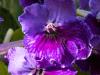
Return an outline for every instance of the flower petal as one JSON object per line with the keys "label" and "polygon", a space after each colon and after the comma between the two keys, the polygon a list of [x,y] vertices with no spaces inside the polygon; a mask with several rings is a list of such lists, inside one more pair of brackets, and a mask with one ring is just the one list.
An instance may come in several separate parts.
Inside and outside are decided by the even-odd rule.
{"label": "flower petal", "polygon": [[89,9],[89,0],[79,0],[80,8],[83,9]]}
{"label": "flower petal", "polygon": [[90,0],[89,5],[91,9],[92,12],[95,13],[99,12],[100,10],[100,0]]}
{"label": "flower petal", "polygon": [[58,22],[62,23],[65,22],[69,20],[74,20],[76,15],[74,3],[72,0],[44,0],[44,4],[45,4],[49,11],[49,18],[50,22],[55,22],[60,23]]}
{"label": "flower petal", "polygon": [[88,27],[86,23],[79,21],[74,22],[70,23],[72,22],[68,23],[70,24],[64,25],[64,28],[69,31],[67,33],[69,38],[66,45],[71,54],[77,59],[85,59],[89,57],[91,53],[92,46],[90,44],[90,40],[92,39],[93,35],[91,33],[90,29],[88,29]]}
{"label": "flower petal", "polygon": [[[13,75],[14,74],[15,75],[19,74],[17,75],[23,75],[21,74],[26,75],[31,72],[31,68],[33,68],[34,69],[36,64],[35,63],[35,62],[36,61],[32,61],[30,64],[31,59],[30,61],[31,57],[30,59],[27,52],[27,50],[21,47],[17,47],[9,49],[7,56],[8,60],[9,60],[8,71]],[[34,62],[33,64],[32,62],[33,62]]]}
{"label": "flower petal", "polygon": [[[17,48],[13,48],[9,50],[7,57],[9,61],[9,65],[8,68],[9,72],[13,72],[11,71],[15,72],[21,69],[22,69],[23,64],[25,61],[24,57],[25,57],[26,50],[22,48],[16,47]],[[18,57],[19,57],[19,58],[18,59]]]}
{"label": "flower petal", "polygon": [[[35,55],[38,59],[39,62],[40,60],[39,64],[40,62],[40,67],[43,68],[47,68],[51,66],[56,66],[54,65],[61,67],[63,64],[66,68],[67,67],[71,66],[74,59],[74,58],[69,52],[66,47],[64,43],[62,43],[63,41],[63,39],[59,38],[62,36],[56,37],[61,39],[57,39],[53,40],[49,38],[47,38],[45,34],[39,34],[41,35],[37,35],[35,38],[29,37],[31,36],[26,36],[24,40],[24,44],[30,54],[34,53]],[[45,60],[47,62],[45,63]],[[44,65],[46,64],[47,64],[48,65]]]}
{"label": "flower petal", "polygon": [[37,0],[19,0],[21,6],[25,7],[31,5],[33,3],[35,3],[39,1]]}
{"label": "flower petal", "polygon": [[45,26],[48,19],[48,13],[44,6],[37,4],[33,4],[30,6],[25,7],[24,12],[21,16],[20,15],[18,19],[22,27],[22,29],[24,33],[32,36],[33,34],[33,36],[42,31],[43,31],[43,27]]}
{"label": "flower petal", "polygon": [[44,75],[76,75],[77,73],[77,71],[72,71],[68,69],[69,70],[62,71],[64,70],[53,71],[49,72],[45,72]]}

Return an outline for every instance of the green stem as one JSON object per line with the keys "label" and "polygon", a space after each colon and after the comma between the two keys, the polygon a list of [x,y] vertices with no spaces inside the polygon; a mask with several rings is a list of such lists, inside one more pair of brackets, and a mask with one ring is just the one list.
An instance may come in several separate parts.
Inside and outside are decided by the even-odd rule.
{"label": "green stem", "polygon": [[1,44],[0,45],[0,55],[3,55],[7,53],[10,48],[16,47],[20,46],[19,47],[23,46],[23,40],[19,40],[19,41],[12,42]]}
{"label": "green stem", "polygon": [[75,10],[77,11],[77,15],[84,17],[86,17],[90,12],[85,10],[79,9]]}

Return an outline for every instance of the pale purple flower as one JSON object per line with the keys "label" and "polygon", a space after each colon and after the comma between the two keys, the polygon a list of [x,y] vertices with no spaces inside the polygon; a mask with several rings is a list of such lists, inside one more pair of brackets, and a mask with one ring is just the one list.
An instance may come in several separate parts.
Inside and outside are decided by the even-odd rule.
{"label": "pale purple flower", "polygon": [[[86,24],[76,19],[76,15],[75,8],[73,0],[44,0],[44,4],[33,4],[29,6],[25,7],[24,12],[20,17],[19,15],[19,21],[22,26],[22,29],[25,35],[24,42],[25,47],[28,51],[30,55],[33,54],[35,55],[35,59],[38,63],[38,67],[41,68],[47,69],[53,66],[55,67],[64,68],[71,66],[74,61],[77,60],[81,60],[85,59],[89,57],[91,53],[91,46],[89,42],[90,42],[91,36],[90,32]],[[62,67],[63,66],[65,67]]]}
{"label": "pale purple flower", "polygon": [[27,50],[22,47],[16,47],[14,48],[9,49],[7,56],[6,56],[9,61],[8,70],[9,73],[11,73],[11,75],[29,75],[32,71],[33,70],[36,68],[36,63],[34,59],[32,58],[31,60],[30,54],[29,56]]}
{"label": "pale purple flower", "polygon": [[93,33],[97,35],[100,35],[100,19],[98,19],[96,18],[100,15],[98,15],[100,12],[100,1],[98,0],[90,0],[89,4],[91,9],[91,13],[86,17],[86,20],[85,20],[90,27]]}

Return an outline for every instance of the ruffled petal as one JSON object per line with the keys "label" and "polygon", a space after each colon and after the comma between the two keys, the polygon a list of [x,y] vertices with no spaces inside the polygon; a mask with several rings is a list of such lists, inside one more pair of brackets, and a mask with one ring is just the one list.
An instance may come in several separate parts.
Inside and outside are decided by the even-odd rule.
{"label": "ruffled petal", "polygon": [[[27,52],[27,50],[21,47],[17,47],[9,49],[7,56],[9,63],[8,67],[8,71],[13,75],[28,75],[28,72],[29,74],[32,70],[31,71],[32,67],[34,69],[36,64],[35,61],[36,60],[31,59]],[[30,63],[30,61],[31,61],[31,62]]]}
{"label": "ruffled petal", "polygon": [[77,39],[71,39],[73,40],[69,40],[67,43],[68,50],[70,51],[70,52],[77,60],[86,59],[90,56],[92,51],[91,47],[86,45],[87,44],[82,41],[83,40]]}
{"label": "ruffled petal", "polygon": [[42,31],[43,31],[44,26],[45,26],[48,19],[48,12],[45,8],[44,6],[37,4],[33,4],[33,5],[25,7],[24,12],[21,16],[20,15],[18,19],[22,27],[22,29],[24,33],[25,34],[33,36]]}
{"label": "ruffled petal", "polygon": [[61,39],[61,37],[62,36],[56,37],[60,39],[55,39],[53,40],[52,36],[51,38],[47,38],[45,34],[39,34],[41,35],[37,35],[35,38],[29,37],[31,36],[26,36],[24,40],[24,44],[30,54],[34,53],[37,58],[38,58],[37,61],[39,61],[39,64],[41,68],[49,68],[51,66],[56,66],[63,67],[64,65],[64,68],[67,67],[71,66],[74,59],[74,58],[69,52],[67,49],[66,45],[64,45],[66,44],[62,42],[65,41],[65,37],[64,39]]}
{"label": "ruffled petal", "polygon": [[45,72],[44,75],[76,75],[77,73],[77,71],[72,71],[68,69],[69,70],[63,70],[65,71],[61,70],[55,71]]}
{"label": "ruffled petal", "polygon": [[89,1],[89,5],[90,7],[92,12],[95,13],[99,12],[100,10],[100,0],[91,0]]}
{"label": "ruffled petal", "polygon": [[26,52],[26,50],[22,48],[16,47],[17,48],[13,48],[9,50],[7,57],[9,61],[8,71],[11,72],[15,72],[20,70],[24,68],[22,68],[24,61],[25,63],[25,59],[24,59]]}
{"label": "ruffled petal", "polygon": [[89,9],[89,0],[79,0],[79,4],[81,9]]}
{"label": "ruffled petal", "polygon": [[66,34],[70,34],[68,35],[71,36],[67,42],[67,44],[66,45],[71,54],[77,59],[75,60],[86,59],[87,59],[90,55],[92,51],[92,47],[90,43],[91,38],[92,40],[93,34],[91,32],[90,28],[89,30],[87,24],[83,22],[77,21],[75,22],[70,23],[63,28],[66,28],[66,30],[70,31]]}
{"label": "ruffled petal", "polygon": [[49,11],[49,21],[52,22],[61,23],[65,22],[69,20],[74,20],[76,15],[74,2],[71,0],[44,0],[44,4],[45,4]]}

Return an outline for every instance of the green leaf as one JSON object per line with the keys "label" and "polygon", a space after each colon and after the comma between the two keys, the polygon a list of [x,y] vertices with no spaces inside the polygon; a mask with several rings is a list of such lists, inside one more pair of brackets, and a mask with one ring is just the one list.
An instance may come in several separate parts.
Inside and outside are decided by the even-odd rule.
{"label": "green leaf", "polygon": [[0,62],[0,75],[9,75],[8,72],[7,67],[1,60]]}
{"label": "green leaf", "polygon": [[16,30],[12,36],[11,41],[13,41],[22,40],[24,35],[21,29],[22,28],[20,28]]}
{"label": "green leaf", "polygon": [[0,0],[1,4],[1,8],[2,7],[6,9],[10,11],[9,12],[13,15],[16,20],[17,20],[17,18],[22,11],[21,9],[22,9],[20,5],[19,4],[19,0]]}

